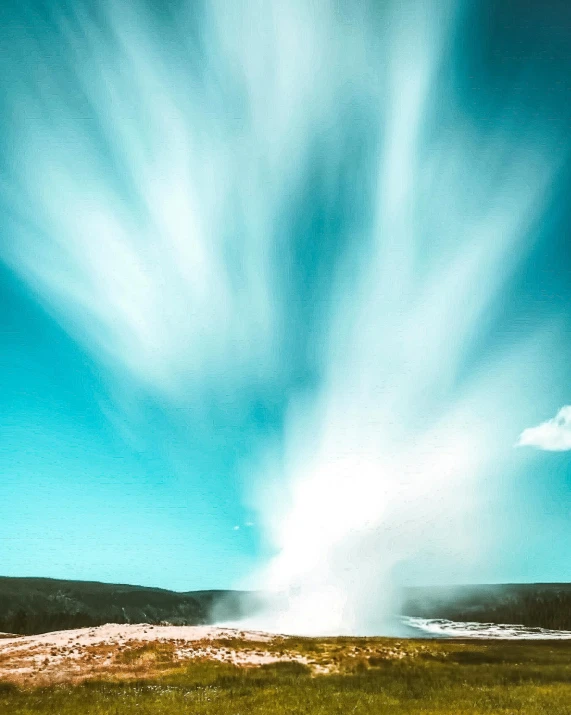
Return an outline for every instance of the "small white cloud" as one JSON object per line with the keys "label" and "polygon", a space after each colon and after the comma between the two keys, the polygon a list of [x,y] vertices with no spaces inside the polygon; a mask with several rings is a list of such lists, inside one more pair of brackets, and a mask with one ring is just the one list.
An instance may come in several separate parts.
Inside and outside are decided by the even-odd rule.
{"label": "small white cloud", "polygon": [[235,525],[233,528],[234,531],[236,531],[240,529],[240,526],[239,525]]}
{"label": "small white cloud", "polygon": [[245,526],[248,527],[253,527],[254,525],[254,523],[250,521],[249,521],[245,523]]}
{"label": "small white cloud", "polygon": [[571,450],[571,405],[566,405],[560,409],[555,417],[542,423],[537,426],[528,428],[523,431],[516,442],[516,447],[529,446],[548,451],[564,451]]}

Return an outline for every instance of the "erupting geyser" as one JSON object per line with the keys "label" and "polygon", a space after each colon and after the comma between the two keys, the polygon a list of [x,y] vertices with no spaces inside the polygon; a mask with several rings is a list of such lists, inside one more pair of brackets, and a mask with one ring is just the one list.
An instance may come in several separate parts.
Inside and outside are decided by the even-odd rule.
{"label": "erupting geyser", "polygon": [[[549,406],[549,380],[558,370],[551,356],[549,375],[542,369],[558,334],[550,325],[538,331],[530,322],[494,335],[498,320],[511,321],[500,299],[536,238],[536,223],[546,206],[564,148],[557,122],[544,121],[504,91],[498,98],[467,102],[459,66],[470,40],[464,4],[441,0],[343,1],[324,0],[212,0],[200,5],[182,2],[152,22],[144,4],[111,1],[90,6],[77,3],[54,20],[63,39],[40,70],[41,47],[15,22],[18,52],[2,60],[10,96],[22,118],[8,127],[3,141],[13,190],[4,194],[15,219],[12,240],[1,247],[3,259],[89,354],[109,371],[117,384],[134,384],[164,405],[194,409],[211,398],[220,414],[255,386],[257,396],[271,394],[272,383],[291,387],[283,428],[257,462],[250,497],[267,543],[268,562],[248,583],[276,596],[253,625],[291,633],[386,633],[402,581],[468,580],[495,538],[483,505],[499,472],[506,480],[515,468],[512,446],[519,432]],[[305,380],[287,372],[297,325],[304,324],[297,348],[305,361]],[[303,259],[319,254],[319,260],[300,269]],[[73,94],[61,89],[73,81]],[[205,407],[201,425],[211,419]]]}

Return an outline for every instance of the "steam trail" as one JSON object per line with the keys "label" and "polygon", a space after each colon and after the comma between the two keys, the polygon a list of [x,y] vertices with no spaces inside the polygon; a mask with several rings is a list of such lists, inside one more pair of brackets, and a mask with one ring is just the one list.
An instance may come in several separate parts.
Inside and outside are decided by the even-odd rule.
{"label": "steam trail", "polygon": [[[386,109],[380,117],[382,142],[376,178],[377,194],[368,251],[356,259],[352,254],[339,270],[340,282],[323,354],[324,378],[318,396],[292,409],[286,432],[283,472],[260,500],[276,555],[261,580],[276,595],[265,619],[257,619],[256,625],[284,632],[319,634],[387,632],[397,596],[399,565],[428,558],[437,569],[430,580],[437,583],[463,561],[469,571],[493,538],[469,526],[480,510],[492,474],[515,469],[509,454],[514,425],[531,409],[521,385],[541,382],[539,371],[550,351],[550,333],[525,332],[504,349],[488,355],[467,375],[461,373],[467,356],[494,315],[494,306],[516,263],[529,249],[533,225],[543,208],[557,168],[556,151],[526,127],[500,122],[489,131],[477,131],[453,113],[447,124],[438,109],[450,100],[439,76],[440,63],[447,61],[444,3],[431,6],[412,3],[392,9],[388,42],[379,51],[377,64],[389,71],[379,97]],[[432,137],[425,124],[436,115]]]}
{"label": "steam trail", "polygon": [[532,413],[521,388],[523,380],[542,380],[534,371],[550,348],[549,334],[526,333],[466,370],[467,355],[494,317],[494,306],[519,257],[524,256],[557,170],[554,138],[509,112],[482,130],[460,113],[445,77],[459,5],[413,0],[379,4],[297,0],[211,0],[196,15],[196,4],[182,5],[174,22],[161,25],[140,4],[102,3],[94,7],[77,3],[52,19],[51,33],[62,40],[48,62],[43,44],[15,23],[2,70],[20,118],[4,134],[9,178],[3,196],[14,217],[13,240],[1,247],[3,258],[70,333],[115,375],[127,377],[174,402],[199,400],[207,390],[233,393],[254,381],[269,382],[277,366],[290,297],[279,272],[280,224],[303,180],[317,141],[322,149],[333,205],[349,134],[342,121],[351,108],[361,108],[370,128],[373,170],[359,177],[354,201],[364,212],[363,229],[350,236],[335,271],[319,337],[320,386],[316,393],[291,403],[282,456],[263,466],[255,498],[276,556],[258,579],[264,588],[287,595],[286,605],[269,612],[257,623],[292,632],[380,632],[391,608],[397,566],[432,553],[447,561],[476,559],[482,545],[466,526],[494,467],[504,464],[518,429]]}

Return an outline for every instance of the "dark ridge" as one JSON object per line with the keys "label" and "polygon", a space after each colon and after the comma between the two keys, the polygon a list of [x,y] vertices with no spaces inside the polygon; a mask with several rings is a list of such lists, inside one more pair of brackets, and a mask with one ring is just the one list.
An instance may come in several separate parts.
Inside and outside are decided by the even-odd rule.
{"label": "dark ridge", "polygon": [[[209,590],[178,592],[157,588],[118,584],[37,578],[0,577],[0,633],[13,633],[27,635],[83,627],[92,627],[109,623],[139,623],[183,625],[202,625],[242,618],[255,612],[261,605],[260,593],[226,590]],[[435,587],[417,587],[404,589],[402,615],[486,623],[502,623],[571,631],[571,584],[552,584],[520,584]]]}
{"label": "dark ridge", "polygon": [[210,591],[178,592],[157,588],[95,582],[71,581],[43,578],[0,577],[0,632],[28,635],[67,629],[98,626],[107,623],[139,623],[183,625],[203,625],[225,620],[235,620],[254,610],[256,596],[246,592],[214,590]]}
{"label": "dark ridge", "polygon": [[441,618],[455,621],[489,623],[518,624],[530,627],[538,627],[557,630],[571,630],[571,583],[538,583],[531,584],[479,585],[440,587],[419,587],[405,589],[402,611],[404,615],[428,618]]}

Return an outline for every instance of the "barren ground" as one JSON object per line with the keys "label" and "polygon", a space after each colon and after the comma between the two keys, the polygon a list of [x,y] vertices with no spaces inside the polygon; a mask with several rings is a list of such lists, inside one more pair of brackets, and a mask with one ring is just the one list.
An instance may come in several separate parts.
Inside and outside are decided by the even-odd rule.
{"label": "barren ground", "polygon": [[261,632],[205,626],[168,626],[108,624],[99,627],[60,631],[41,635],[4,637],[0,641],[0,680],[26,686],[48,685],[104,677],[120,678],[151,677],[190,661],[216,661],[243,667],[251,667],[280,662],[296,662],[308,666],[314,674],[337,672],[349,663],[356,663],[359,659],[368,661],[401,659],[421,654],[428,647],[413,641],[400,642],[388,639],[309,639],[288,637]]}

